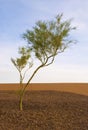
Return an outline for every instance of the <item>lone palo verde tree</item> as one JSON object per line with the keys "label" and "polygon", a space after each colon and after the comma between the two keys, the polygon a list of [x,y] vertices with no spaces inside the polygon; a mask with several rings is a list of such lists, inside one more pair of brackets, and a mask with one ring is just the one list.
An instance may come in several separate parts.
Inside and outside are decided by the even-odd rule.
{"label": "lone palo verde tree", "polygon": [[68,20],[63,21],[62,18],[63,14],[59,15],[53,20],[49,21],[38,21],[35,25],[32,30],[27,30],[26,33],[23,34],[23,38],[27,41],[27,47],[30,51],[31,50],[32,55],[31,55],[32,57],[34,52],[35,57],[40,61],[40,65],[37,67],[29,78],[28,81],[25,86],[21,89],[20,101],[21,106],[20,110],[22,110],[22,102],[23,96],[28,85],[40,68],[42,68],[48,66],[54,62],[56,56],[60,53],[64,52],[66,48],[67,48],[71,45],[70,44],[74,42],[69,36],[71,31],[75,29],[75,27],[71,27],[71,22],[72,21]]}

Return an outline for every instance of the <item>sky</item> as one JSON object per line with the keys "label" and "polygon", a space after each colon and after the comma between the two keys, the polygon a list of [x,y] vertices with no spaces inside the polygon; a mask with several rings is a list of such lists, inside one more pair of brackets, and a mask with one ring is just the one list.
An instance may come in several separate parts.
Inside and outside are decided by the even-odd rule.
{"label": "sky", "polygon": [[[75,40],[77,40],[77,43],[68,48],[65,52],[59,55],[55,58],[55,62],[51,65],[47,67],[40,70],[39,71],[35,76],[31,82],[46,83],[59,83],[59,82],[63,83],[68,82],[77,83],[81,82],[82,83],[88,83],[88,57],[87,59],[88,53],[88,14],[87,16],[88,8],[88,0],[36,0],[0,0],[0,83],[18,83],[19,81],[19,74],[14,66],[11,62],[11,57],[15,58],[17,55],[18,47],[20,46],[27,45],[26,40],[25,42],[22,38],[22,34],[26,32],[27,29],[31,30],[32,28],[38,20],[43,20],[45,21],[54,19],[57,15],[63,13],[63,18],[67,20],[72,19],[71,25],[77,27],[77,28],[72,34],[71,32],[71,37]],[[37,63],[35,58],[34,61],[35,63],[33,68],[29,72],[25,78],[24,82],[28,82],[27,81],[29,77],[37,66],[38,62]]]}

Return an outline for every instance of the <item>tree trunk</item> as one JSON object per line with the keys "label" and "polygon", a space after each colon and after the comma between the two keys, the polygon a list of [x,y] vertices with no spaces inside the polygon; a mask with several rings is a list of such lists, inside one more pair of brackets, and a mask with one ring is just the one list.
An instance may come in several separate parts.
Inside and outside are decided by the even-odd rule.
{"label": "tree trunk", "polygon": [[22,112],[23,109],[23,96],[21,94],[20,97],[19,108]]}
{"label": "tree trunk", "polygon": [[20,72],[20,93],[19,94],[20,98],[19,103],[19,108],[21,112],[23,109],[23,93],[22,95],[23,83],[22,85],[23,81],[21,71]]}

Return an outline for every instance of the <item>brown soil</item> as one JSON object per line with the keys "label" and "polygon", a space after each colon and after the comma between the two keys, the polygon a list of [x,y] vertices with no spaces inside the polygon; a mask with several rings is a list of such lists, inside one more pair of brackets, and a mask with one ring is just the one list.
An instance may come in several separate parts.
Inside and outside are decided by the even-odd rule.
{"label": "brown soil", "polygon": [[[88,96],[88,83],[31,83],[27,89],[28,90],[47,90],[45,91],[50,90],[48,91],[52,90],[66,92],[70,92],[79,94],[86,95]],[[20,85],[18,84],[13,84],[9,83],[11,84],[0,84],[0,90],[19,90],[20,89]]]}
{"label": "brown soil", "polygon": [[25,94],[23,102],[24,109],[23,111],[19,111],[19,99],[16,91],[0,91],[0,130],[88,130],[88,96],[66,92],[52,91],[27,91]]}

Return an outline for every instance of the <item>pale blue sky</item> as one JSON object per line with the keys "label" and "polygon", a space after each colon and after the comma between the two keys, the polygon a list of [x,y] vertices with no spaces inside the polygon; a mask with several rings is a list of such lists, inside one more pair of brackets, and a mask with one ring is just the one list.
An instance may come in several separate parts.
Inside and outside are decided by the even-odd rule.
{"label": "pale blue sky", "polygon": [[[19,76],[17,71],[10,61],[11,57],[16,57],[18,47],[22,45],[26,45],[26,43],[21,37],[21,36],[27,29],[31,29],[35,24],[38,20],[49,20],[53,19],[56,15],[62,13],[64,14],[63,19],[68,19],[73,18],[72,25],[73,26],[77,26],[77,30],[71,34],[71,38],[72,37],[79,42],[77,44],[72,46],[63,53],[56,57],[55,62],[55,63],[48,67],[44,69],[39,71],[37,75],[34,78],[32,82],[88,82],[88,57],[87,59],[88,53],[88,29],[87,31],[88,25],[88,13],[87,15],[88,9],[88,0],[59,0],[8,0],[0,0],[0,62],[0,83],[15,82],[19,82]],[[28,77],[27,75],[26,79],[26,81]]]}

